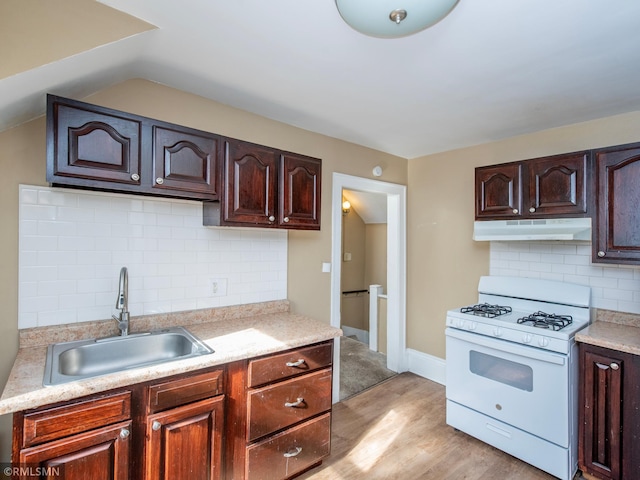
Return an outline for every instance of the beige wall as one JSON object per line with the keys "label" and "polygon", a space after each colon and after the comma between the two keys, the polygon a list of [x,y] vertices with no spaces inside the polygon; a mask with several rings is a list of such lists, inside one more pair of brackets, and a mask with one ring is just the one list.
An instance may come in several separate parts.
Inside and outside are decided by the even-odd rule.
{"label": "beige wall", "polygon": [[[289,232],[289,296],[294,311],[310,315],[328,323],[330,319],[330,275],[321,271],[321,264],[331,260],[331,175],[333,171],[372,178],[370,173],[375,165],[385,165],[384,181],[406,184],[406,160],[306,131],[245,112],[193,95],[143,80],[131,80],[102,91],[84,100],[113,108],[160,119],[257,143],[323,158],[322,193],[322,230],[318,232]],[[4,386],[18,349],[17,320],[18,296],[17,291],[18,265],[18,183],[45,185],[45,121],[42,117],[23,125],[0,133],[0,198],[2,202],[2,228],[0,234],[0,303],[3,307],[0,325],[0,386]],[[0,417],[0,461],[8,461],[11,441],[11,420],[9,416]]]}
{"label": "beige wall", "polygon": [[407,347],[439,357],[445,358],[444,328],[446,311],[476,301],[478,277],[489,272],[489,245],[485,242],[475,242],[471,239],[474,216],[474,168],[478,166],[640,141],[640,111],[628,114],[517,137],[474,147],[427,156],[409,161],[408,174],[408,268]]}
{"label": "beige wall", "polygon": [[5,78],[49,63],[67,57],[155,28],[155,27],[139,19],[106,6],[94,0],[2,0],[0,7],[0,78]]}
{"label": "beige wall", "polygon": [[[365,278],[366,256],[366,224],[352,207],[350,212],[342,217],[343,222],[342,237],[342,245],[343,259],[341,267],[341,292],[359,290],[366,288]],[[341,295],[341,325],[356,328],[362,330],[368,330],[368,321],[365,316],[365,310],[368,300],[368,295],[360,294]],[[351,261],[345,261],[343,256],[347,253],[351,255]]]}

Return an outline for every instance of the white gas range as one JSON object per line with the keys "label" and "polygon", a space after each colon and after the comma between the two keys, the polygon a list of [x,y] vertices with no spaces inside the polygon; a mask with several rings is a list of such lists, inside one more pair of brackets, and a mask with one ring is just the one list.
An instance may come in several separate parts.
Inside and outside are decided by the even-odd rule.
{"label": "white gas range", "polygon": [[564,480],[571,480],[577,468],[577,348],[574,339],[575,333],[590,323],[590,287],[545,280],[515,277],[488,276],[480,278],[477,304],[449,311],[446,318],[447,373],[446,377],[447,423],[452,426],[492,445]]}

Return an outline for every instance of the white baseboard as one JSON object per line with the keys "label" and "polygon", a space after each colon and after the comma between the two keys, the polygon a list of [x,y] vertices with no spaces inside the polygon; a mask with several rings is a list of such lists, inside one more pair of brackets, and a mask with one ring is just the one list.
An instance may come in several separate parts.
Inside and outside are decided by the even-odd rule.
{"label": "white baseboard", "polygon": [[408,371],[438,383],[445,385],[446,379],[446,363],[444,359],[411,349],[406,349],[406,362],[408,366]]}
{"label": "white baseboard", "polygon": [[352,327],[342,325],[341,328],[344,336],[356,336],[359,341],[368,345],[369,343],[369,332],[364,330]]}

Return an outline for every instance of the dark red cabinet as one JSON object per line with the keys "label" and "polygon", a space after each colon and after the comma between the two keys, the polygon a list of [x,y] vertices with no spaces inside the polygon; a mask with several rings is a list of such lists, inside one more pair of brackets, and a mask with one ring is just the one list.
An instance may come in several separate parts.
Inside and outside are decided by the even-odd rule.
{"label": "dark red cabinet", "polygon": [[221,203],[205,203],[203,207],[203,220],[205,225],[219,225],[316,230],[320,229],[321,176],[321,159],[300,155],[246,142],[229,139],[225,141]]}
{"label": "dark red cabinet", "polygon": [[640,198],[640,143],[637,143],[595,150],[596,176],[596,215],[593,232],[593,262],[618,263],[640,263]]}
{"label": "dark red cabinet", "polygon": [[49,95],[47,113],[47,180],[55,185],[119,192],[203,200],[218,200],[217,166],[220,141],[217,135],[78,101]]}
{"label": "dark red cabinet", "polygon": [[591,158],[589,152],[584,151],[503,164],[476,168],[476,220],[516,219],[566,217],[583,217],[587,215]]}
{"label": "dark red cabinet", "polygon": [[638,448],[640,431],[640,357],[632,354],[616,351],[588,344],[580,344],[579,435],[579,468],[584,472],[605,480],[615,480],[640,478],[640,452]]}

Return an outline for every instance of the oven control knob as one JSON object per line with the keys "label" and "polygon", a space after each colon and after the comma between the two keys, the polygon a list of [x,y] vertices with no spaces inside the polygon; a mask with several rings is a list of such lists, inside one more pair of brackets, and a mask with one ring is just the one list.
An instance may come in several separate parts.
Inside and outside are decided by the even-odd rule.
{"label": "oven control knob", "polygon": [[493,335],[496,337],[501,337],[503,334],[503,330],[499,327],[497,327],[493,329]]}
{"label": "oven control knob", "polygon": [[459,328],[463,328],[465,324],[465,321],[463,320],[458,320],[457,323],[457,327]]}
{"label": "oven control knob", "polygon": [[468,330],[472,331],[476,329],[477,327],[477,323],[475,322],[470,322],[468,326],[467,327]]}
{"label": "oven control knob", "polygon": [[548,339],[543,337],[538,340],[538,343],[540,347],[546,347],[549,345],[549,341]]}
{"label": "oven control knob", "polygon": [[532,335],[527,333],[522,338],[523,343],[525,343],[527,344],[531,342],[533,338]]}

